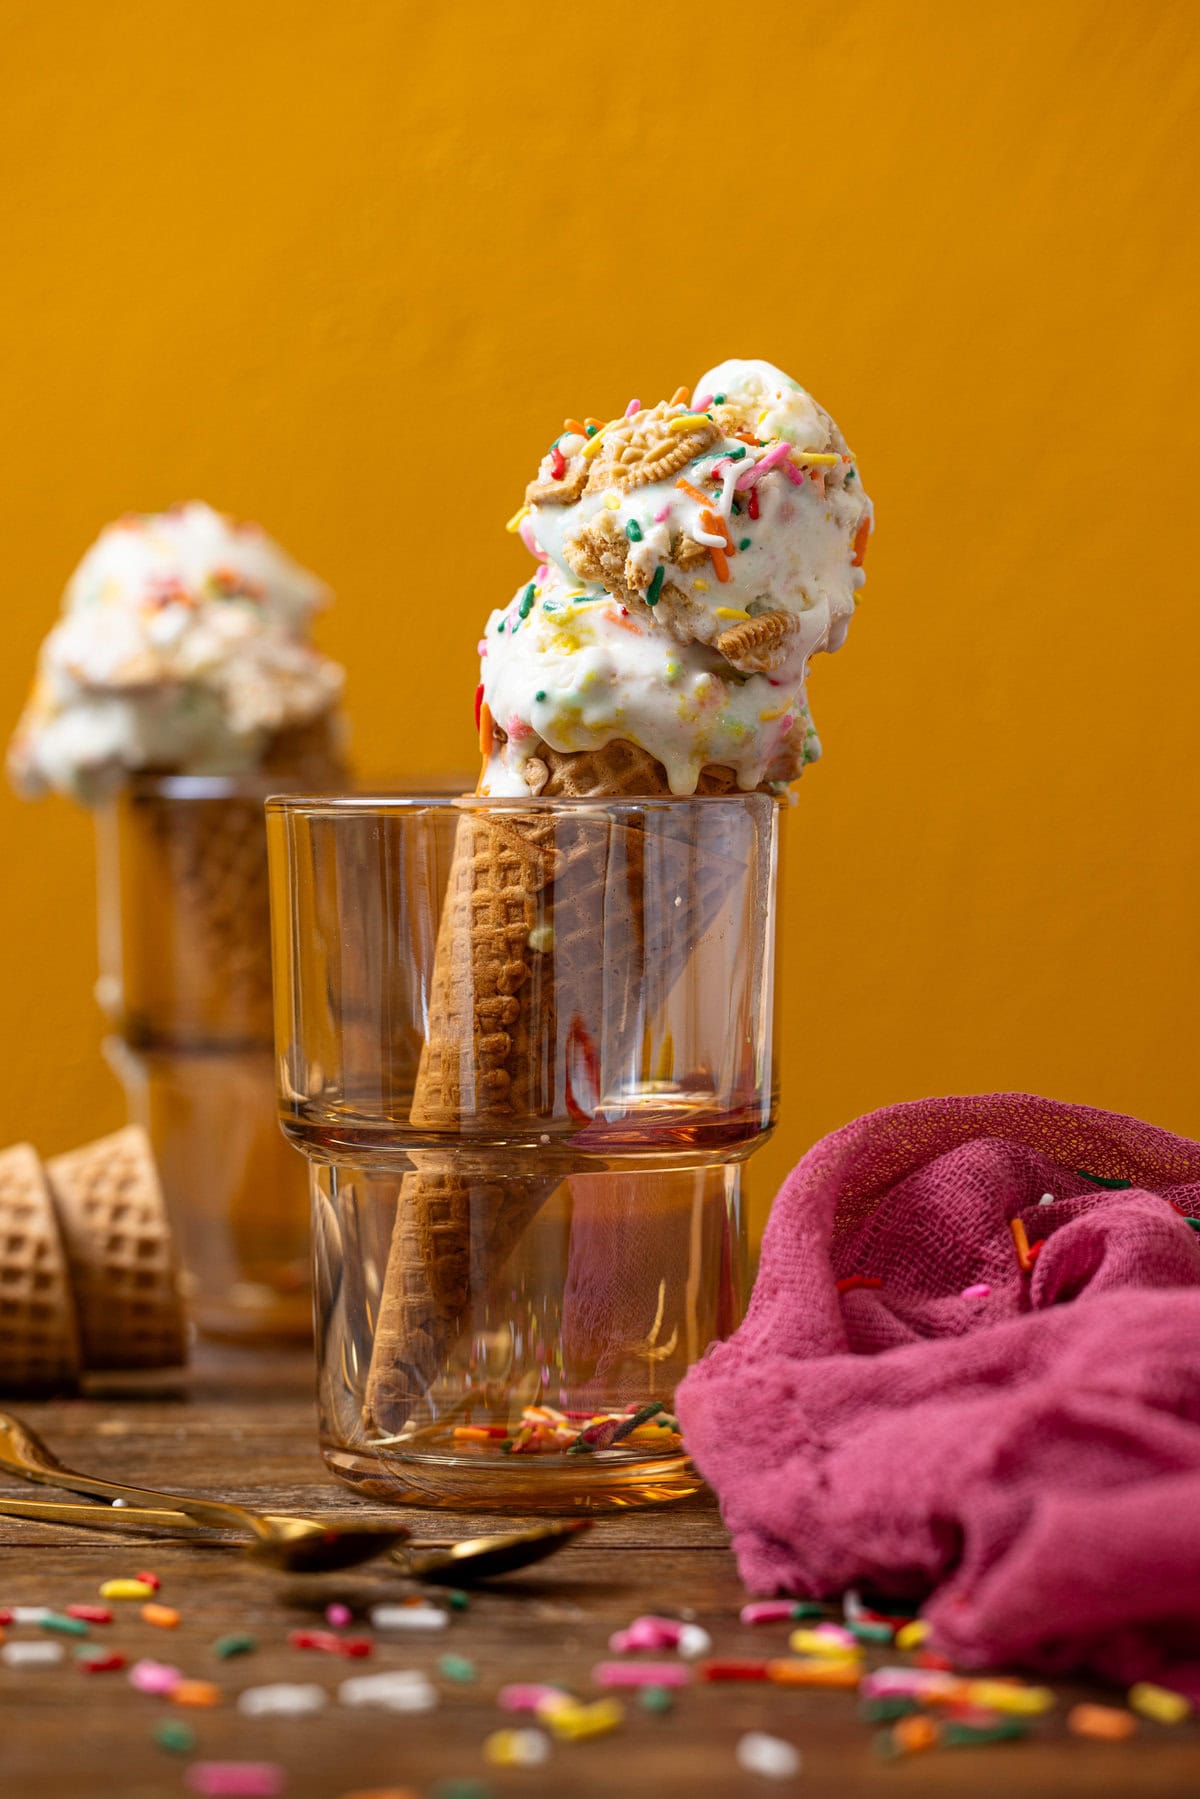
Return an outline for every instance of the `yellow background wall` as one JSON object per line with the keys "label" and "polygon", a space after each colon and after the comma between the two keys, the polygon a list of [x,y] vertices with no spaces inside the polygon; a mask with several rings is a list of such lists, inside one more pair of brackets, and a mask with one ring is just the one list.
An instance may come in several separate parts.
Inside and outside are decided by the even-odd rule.
{"label": "yellow background wall", "polygon": [[[338,591],[322,642],[347,664],[358,747],[366,765],[428,771],[469,765],[477,625],[525,576],[524,552],[500,528],[561,416],[658,398],[727,354],[766,355],[808,384],[847,430],[879,512],[865,601],[844,653],[817,668],[812,700],[827,759],[806,778],[791,828],[783,1131],[759,1165],[757,1204],[812,1137],[883,1101],[1015,1085],[1132,1111],[1200,1136],[1197,506],[1197,11],[1192,1],[1014,0],[987,5],[756,0],[733,10],[610,0],[596,7],[390,0],[8,1],[3,24],[0,538],[4,627],[0,722],[11,723],[68,571],[107,518],[196,495],[258,519]],[[28,1135],[50,1152],[121,1121],[120,1096],[97,1056],[89,822],[63,801],[23,806],[2,798],[0,1143]]]}

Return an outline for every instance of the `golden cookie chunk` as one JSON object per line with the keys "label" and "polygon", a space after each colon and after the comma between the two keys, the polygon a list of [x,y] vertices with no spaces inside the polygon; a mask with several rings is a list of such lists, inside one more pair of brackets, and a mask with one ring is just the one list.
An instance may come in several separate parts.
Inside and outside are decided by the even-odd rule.
{"label": "golden cookie chunk", "polygon": [[626,566],[629,549],[628,539],[612,513],[606,510],[596,515],[564,542],[563,553],[568,565],[581,580],[599,582],[618,597],[625,598],[629,587]]}
{"label": "golden cookie chunk", "polygon": [[580,498],[587,482],[588,466],[581,454],[568,459],[562,479],[556,480],[539,472],[539,476],[528,484],[525,493],[525,502],[530,505],[563,505],[572,504]]}
{"label": "golden cookie chunk", "polygon": [[599,491],[607,488],[630,489],[666,479],[719,440],[719,429],[706,418],[698,417],[684,429],[671,430],[672,421],[686,416],[664,402],[610,426],[604,438],[604,447],[592,464],[585,491]]}
{"label": "golden cookie chunk", "polygon": [[684,533],[680,533],[672,539],[670,561],[684,571],[708,560],[708,549]]}
{"label": "golden cookie chunk", "polygon": [[715,647],[734,666],[743,672],[771,673],[782,663],[787,640],[799,626],[799,619],[795,614],[786,611],[769,613],[742,622],[724,631],[716,638]]}

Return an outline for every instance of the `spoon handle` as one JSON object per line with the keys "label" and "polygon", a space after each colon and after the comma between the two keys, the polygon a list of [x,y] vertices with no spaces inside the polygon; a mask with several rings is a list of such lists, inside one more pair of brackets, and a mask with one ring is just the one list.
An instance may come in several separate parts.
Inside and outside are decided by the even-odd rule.
{"label": "spoon handle", "polygon": [[0,1499],[0,1515],[54,1524],[91,1527],[112,1531],[149,1526],[193,1533],[198,1527],[181,1512],[134,1507],[108,1508],[97,1505],[14,1499],[6,1495]]}
{"label": "spoon handle", "polygon": [[224,1528],[231,1526],[251,1529],[258,1536],[270,1535],[270,1526],[256,1514],[241,1506],[227,1502],[197,1498],[108,1481],[67,1469],[28,1427],[13,1415],[0,1411],[0,1464],[28,1481],[107,1499],[122,1498],[142,1507],[167,1507],[204,1523]]}

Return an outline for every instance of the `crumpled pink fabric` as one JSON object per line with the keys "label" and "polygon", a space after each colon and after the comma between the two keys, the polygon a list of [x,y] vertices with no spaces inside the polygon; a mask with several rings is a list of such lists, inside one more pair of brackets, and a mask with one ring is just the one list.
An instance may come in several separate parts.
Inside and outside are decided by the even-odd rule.
{"label": "crumpled pink fabric", "polygon": [[[1051,1673],[1081,1668],[1122,1683],[1149,1678],[1200,1699],[1200,1239],[1184,1219],[1200,1214],[1200,1144],[1127,1117],[1014,1093],[900,1104],[860,1119],[814,1146],[783,1185],[767,1228],[759,1277],[744,1325],[693,1368],[676,1395],[687,1447],[718,1495],[747,1588],[823,1597],[860,1584],[893,1597],[923,1598],[935,1645],[964,1667],[1019,1666]],[[1038,1251],[1031,1274],[1021,1272],[1008,1222],[1019,1216]],[[838,1289],[852,1275],[880,1281],[878,1288]],[[1087,1174],[1131,1185],[1105,1188]]]}

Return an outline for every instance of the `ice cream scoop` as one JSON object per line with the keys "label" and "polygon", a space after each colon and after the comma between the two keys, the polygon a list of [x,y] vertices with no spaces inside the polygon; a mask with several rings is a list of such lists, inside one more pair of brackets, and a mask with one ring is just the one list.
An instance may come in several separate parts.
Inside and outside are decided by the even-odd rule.
{"label": "ice cream scoop", "polygon": [[29,796],[57,789],[91,804],[116,790],[136,771],[242,775],[269,764],[280,743],[331,720],[343,687],[343,670],[312,647],[309,637],[313,615],[330,597],[321,581],[295,563],[259,526],[235,521],[199,501],[151,515],[128,515],[104,529],[67,584],[62,615],[43,643],[34,687],[9,749],[9,770],[16,787]]}
{"label": "ice cream scoop", "polygon": [[671,792],[692,793],[704,768],[729,768],[742,789],[792,780],[820,753],[804,690],[812,655],[840,647],[855,609],[873,513],[846,442],[828,414],[797,383],[767,362],[732,360],[705,373],[693,391],[645,409],[636,401],[615,421],[568,419],[544,458],[513,525],[537,560],[535,575],[488,621],[481,647],[486,762],[481,791],[497,796],[538,792],[544,764],[539,745],[564,753],[598,749],[615,740],[631,742],[663,764]]}

